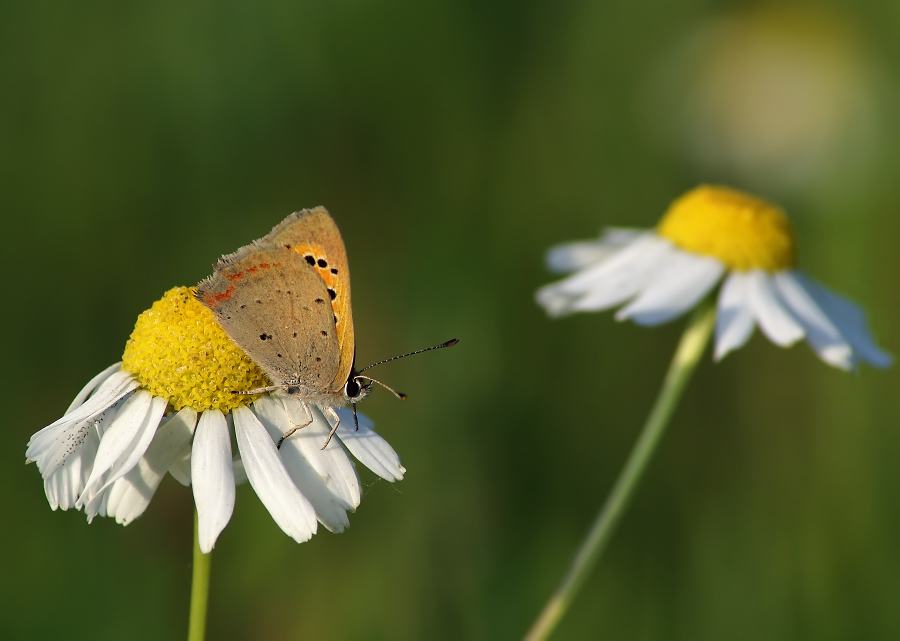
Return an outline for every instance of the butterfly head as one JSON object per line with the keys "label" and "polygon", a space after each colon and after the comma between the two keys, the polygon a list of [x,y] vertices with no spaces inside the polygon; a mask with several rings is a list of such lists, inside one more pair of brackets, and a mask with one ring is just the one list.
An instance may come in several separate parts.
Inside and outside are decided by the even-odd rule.
{"label": "butterfly head", "polygon": [[343,391],[344,401],[354,404],[360,402],[370,393],[371,389],[372,381],[366,377],[359,376],[355,371],[351,371],[350,376],[344,386]]}

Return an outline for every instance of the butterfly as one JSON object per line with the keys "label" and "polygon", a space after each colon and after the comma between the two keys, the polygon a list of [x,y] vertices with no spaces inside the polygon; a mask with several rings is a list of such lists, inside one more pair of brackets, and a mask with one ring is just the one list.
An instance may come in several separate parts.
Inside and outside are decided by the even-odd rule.
{"label": "butterfly", "polygon": [[[199,283],[195,297],[212,312],[226,333],[269,377],[272,386],[241,392],[249,395],[272,391],[301,399],[309,420],[284,434],[278,445],[295,431],[311,423],[313,419],[308,403],[318,406],[333,425],[326,447],[341,421],[334,407],[352,404],[355,418],[355,404],[367,396],[374,381],[402,398],[406,396],[354,369],[355,342],[350,295],[350,278],[346,250],[336,224],[325,208],[317,207],[292,213],[265,236],[217,260],[213,274]],[[412,354],[455,344],[455,340]]]}

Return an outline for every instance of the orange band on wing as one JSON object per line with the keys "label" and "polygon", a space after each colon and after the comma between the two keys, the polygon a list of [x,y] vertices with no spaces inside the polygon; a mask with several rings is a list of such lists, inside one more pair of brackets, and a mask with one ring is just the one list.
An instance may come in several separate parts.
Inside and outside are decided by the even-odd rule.
{"label": "orange band on wing", "polygon": [[208,294],[203,297],[204,302],[210,307],[213,308],[217,307],[221,303],[230,299],[233,294],[235,289],[234,285],[229,285],[228,289],[223,292],[216,294]]}

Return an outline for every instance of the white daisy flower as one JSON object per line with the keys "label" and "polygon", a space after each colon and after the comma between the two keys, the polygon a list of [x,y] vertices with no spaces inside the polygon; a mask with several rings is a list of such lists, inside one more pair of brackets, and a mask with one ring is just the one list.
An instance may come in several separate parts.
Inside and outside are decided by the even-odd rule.
{"label": "white daisy flower", "polygon": [[200,549],[208,554],[233,513],[236,484],[248,481],[279,527],[297,542],[308,541],[317,530],[317,521],[334,533],[349,527],[347,512],[354,511],[361,499],[360,484],[348,452],[379,476],[391,482],[402,479],[405,470],[392,446],[372,430],[372,421],[360,414],[357,432],[350,409],[339,408],[340,422],[335,438],[322,450],[332,426],[319,410],[310,406],[314,421],[276,447],[276,443],[291,426],[308,422],[299,400],[269,394],[254,396],[232,394],[232,390],[254,389],[268,384],[261,371],[233,344],[206,308],[194,300],[190,288],[172,289],[139,318],[121,361],[93,378],[77,396],[63,417],[32,436],[27,446],[26,463],[35,462],[44,480],[46,495],[52,509],[81,509],[90,521],[97,515],[112,517],[125,526],[143,513],[167,471],[184,485],[192,485],[197,512]]}
{"label": "white daisy flower", "polygon": [[852,302],[832,292],[795,268],[795,242],[788,220],[779,208],[745,193],[723,187],[701,186],[675,200],[655,230],[610,230],[598,240],[561,245],[550,250],[546,260],[551,271],[576,272],[572,276],[539,289],[535,298],[552,317],[586,311],[599,311],[625,304],[615,315],[618,320],[630,319],[641,325],[658,325],[683,315],[719,284],[715,355],[717,361],[747,342],[757,324],[776,345],[788,346],[804,337],[823,361],[840,369],[853,369],[861,360],[879,368],[890,365],[893,358],[876,345],[869,331],[864,312]]}

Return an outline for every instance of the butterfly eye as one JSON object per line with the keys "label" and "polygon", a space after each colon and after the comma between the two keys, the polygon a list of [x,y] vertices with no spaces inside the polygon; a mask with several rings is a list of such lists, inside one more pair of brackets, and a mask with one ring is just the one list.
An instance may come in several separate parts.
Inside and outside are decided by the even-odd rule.
{"label": "butterfly eye", "polygon": [[348,380],[345,386],[345,393],[347,397],[351,400],[355,398],[360,394],[361,388],[359,384],[355,380],[351,379],[352,380]]}

